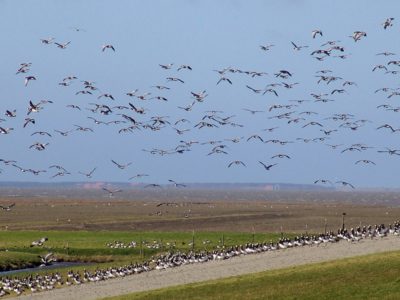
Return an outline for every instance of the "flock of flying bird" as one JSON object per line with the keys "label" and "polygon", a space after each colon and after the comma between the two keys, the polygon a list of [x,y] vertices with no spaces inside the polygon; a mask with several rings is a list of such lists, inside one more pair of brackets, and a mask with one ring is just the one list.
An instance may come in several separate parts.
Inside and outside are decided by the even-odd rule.
{"label": "flock of flying bird", "polygon": [[[229,128],[238,129],[246,126],[234,120],[236,116],[217,110],[208,110],[197,120],[190,119],[191,113],[209,99],[208,90],[189,91],[190,102],[186,105],[177,106],[176,110],[187,116],[179,119],[173,116],[154,115],[148,108],[144,107],[145,103],[154,101],[169,104],[168,93],[178,85],[185,86],[185,72],[195,72],[195,67],[185,64],[159,64],[160,71],[165,73],[165,84],[154,84],[145,92],[138,89],[124,92],[125,99],[100,89],[95,82],[72,75],[66,76],[58,82],[60,88],[68,89],[79,86],[72,91],[76,99],[73,103],[61,104],[56,100],[27,100],[26,113],[13,108],[3,108],[4,117],[0,119],[0,135],[15,135],[17,130],[30,130],[30,135],[39,139],[26,147],[31,151],[47,151],[58,138],[65,138],[78,132],[92,134],[107,126],[115,126],[115,133],[130,134],[145,130],[154,132],[169,129],[175,132],[179,140],[174,147],[166,149],[161,148],[141,149],[148,154],[162,156],[187,153],[199,145],[210,146],[207,156],[228,157],[230,148],[239,143],[252,142],[281,146],[297,143],[321,143],[334,150],[339,150],[343,154],[351,152],[360,154],[374,147],[361,143],[346,145],[327,142],[342,130],[355,131],[373,121],[364,119],[357,119],[355,115],[348,113],[335,113],[324,119],[316,119],[319,114],[317,111],[302,109],[307,103],[317,109],[319,104],[334,102],[342,94],[349,94],[349,88],[357,88],[357,82],[335,75],[333,70],[320,68],[315,74],[317,86],[335,87],[328,93],[312,92],[306,99],[300,98],[272,104],[265,110],[243,108],[244,113],[252,115],[267,113],[268,119],[275,123],[275,127],[261,129],[259,133],[214,140],[202,141],[185,139],[186,135],[195,130]],[[63,105],[63,112],[72,110],[84,117],[81,121],[91,122],[92,126],[78,125],[78,120],[73,121],[70,129],[37,129],[37,120],[46,114],[46,107],[51,105]],[[292,81],[295,75],[292,70],[280,69],[271,74],[274,80],[263,87],[255,87],[250,84],[243,85],[243,89],[247,89],[250,95],[266,95],[271,99],[278,99],[281,91],[296,89],[301,83]],[[71,175],[72,171],[61,164],[51,164],[41,169],[25,168],[25,162],[13,160],[12,158],[0,157],[0,172],[6,173],[4,168],[14,168],[24,173],[36,176],[51,172],[48,178],[56,178]],[[343,42],[336,40],[329,40],[322,43],[320,47],[311,51],[310,56],[322,63],[326,60],[335,59],[339,62],[350,57]],[[266,78],[269,74],[263,71],[252,71],[231,67],[212,70],[217,76],[215,83],[218,87],[235,85],[234,76],[245,76],[249,79]],[[273,133],[281,127],[290,125],[303,129],[310,128],[320,131],[320,136],[309,138],[298,137],[294,140],[262,137],[261,132]],[[372,72],[382,72],[389,75],[397,75],[400,71],[400,60],[395,59],[396,53],[385,51],[375,55],[388,58],[386,62],[372,67]],[[16,76],[23,76],[23,84],[27,90],[42,78],[34,73],[34,65],[29,62],[22,62],[16,69]],[[283,152],[274,154],[269,160],[257,160],[259,166],[268,172],[278,167],[281,162],[292,159],[293,155]],[[56,46],[61,51],[68,51],[68,47],[73,47],[73,41],[60,42],[52,38],[45,38],[40,40],[44,47]],[[376,90],[374,94],[383,93],[388,100],[400,96],[400,87],[384,87]],[[321,178],[314,180],[315,184],[337,185],[354,188],[352,184],[343,180],[332,180]],[[109,163],[122,171],[128,171],[133,162],[120,161],[114,157]],[[111,44],[103,44],[99,50],[106,55],[117,55],[118,47]],[[94,166],[88,170],[78,170],[73,173],[82,175],[84,179],[92,179],[99,167]],[[367,38],[367,32],[355,31],[350,37],[357,45]],[[227,161],[227,168],[247,167],[248,163],[237,159]],[[380,124],[374,129],[394,133],[400,130],[389,124]],[[387,147],[376,151],[391,156],[400,156],[400,150]],[[310,46],[291,41],[294,52],[305,51]],[[400,108],[386,103],[376,108],[399,113]],[[318,29],[311,32],[311,39],[316,40],[324,38],[323,31]],[[393,26],[394,18],[387,18],[382,24],[383,30],[388,30]],[[135,180],[151,175],[146,173],[138,173],[125,177],[129,180]],[[374,161],[363,157],[355,161],[356,165],[366,164],[375,165]],[[274,44],[260,45],[261,51],[267,53],[273,50]],[[111,196],[122,190],[104,187],[104,191]],[[21,123],[17,128],[8,124],[13,119],[19,119]],[[169,184],[178,187],[186,187],[172,179],[168,179]],[[152,183],[144,186],[150,188],[160,188],[160,184]],[[327,121],[336,123],[334,128],[328,128]]]}

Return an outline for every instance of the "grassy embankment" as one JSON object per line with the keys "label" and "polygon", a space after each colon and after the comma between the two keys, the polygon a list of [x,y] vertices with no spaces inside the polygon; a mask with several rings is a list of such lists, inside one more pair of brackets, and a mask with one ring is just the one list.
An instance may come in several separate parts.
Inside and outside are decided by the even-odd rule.
{"label": "grassy embankment", "polygon": [[302,266],[241,276],[233,277],[226,279],[186,285],[146,292],[131,294],[117,297],[107,298],[107,300],[172,299],[227,299],[231,300],[238,299],[359,299],[400,299],[400,251],[377,254],[322,263]]}

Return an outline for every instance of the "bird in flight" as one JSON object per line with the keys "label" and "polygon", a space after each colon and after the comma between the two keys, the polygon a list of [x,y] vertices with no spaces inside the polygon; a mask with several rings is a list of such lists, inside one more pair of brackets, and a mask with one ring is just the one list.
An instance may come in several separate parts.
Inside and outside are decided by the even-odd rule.
{"label": "bird in flight", "polygon": [[9,205],[0,205],[0,208],[5,211],[10,211],[15,205],[15,203],[13,203]]}
{"label": "bird in flight", "polygon": [[106,49],[110,49],[115,52],[115,49],[113,45],[109,44],[106,44],[102,46],[102,51],[103,53]]}
{"label": "bird in flight", "polygon": [[362,159],[364,160],[359,160],[354,163],[357,164],[362,163],[367,164],[371,164],[376,165],[376,163],[370,160]]}
{"label": "bird in flight", "polygon": [[295,43],[291,41],[291,45],[292,44],[294,48],[293,49],[297,51],[299,51],[304,48],[308,48],[309,47],[305,45],[301,46],[296,45]]}
{"label": "bird in flight", "polygon": [[125,164],[121,164],[116,162],[115,160],[111,160],[112,163],[116,165],[119,169],[124,169],[132,164],[132,162],[129,162]]}
{"label": "bird in flight", "polygon": [[92,178],[93,173],[94,173],[97,168],[96,167],[92,169],[89,173],[85,173],[80,171],[78,173],[83,175],[87,177],[88,178]]}
{"label": "bird in flight", "polygon": [[239,166],[241,165],[245,167],[247,166],[241,161],[237,160],[230,162],[228,166],[229,169],[232,165],[237,165]]}
{"label": "bird in flight", "polygon": [[114,196],[115,193],[122,192],[122,190],[120,189],[114,189],[112,190],[108,188],[103,187],[102,190],[106,191],[108,194],[110,198]]}
{"label": "bird in flight", "polygon": [[321,30],[317,29],[315,30],[313,30],[312,33],[312,38],[316,38],[317,35],[320,35],[322,38],[323,35]]}
{"label": "bird in flight", "polygon": [[258,162],[263,166],[265,170],[269,171],[273,166],[277,165],[277,163],[268,165],[264,163],[261,161]]}
{"label": "bird in flight", "polygon": [[352,189],[356,189],[355,188],[351,183],[343,181],[338,181],[335,183],[340,184],[343,186],[348,186],[352,188]]}
{"label": "bird in flight", "polygon": [[37,80],[35,76],[26,76],[25,79],[24,85],[27,86],[29,82],[33,80]]}
{"label": "bird in flight", "polygon": [[66,49],[67,47],[70,43],[70,42],[70,41],[63,44],[55,42],[55,46],[56,44],[58,48],[62,49]]}
{"label": "bird in flight", "polygon": [[324,179],[317,179],[319,180],[315,180],[314,183],[315,184],[321,183],[324,184],[331,184],[332,186],[332,182],[330,180]]}
{"label": "bird in flight", "polygon": [[217,85],[222,81],[225,81],[232,85],[232,81],[228,78],[223,76],[218,80]]}
{"label": "bird in flight", "polygon": [[175,187],[186,187],[186,185],[184,184],[177,183],[177,182],[171,179],[168,179],[168,181],[172,183]]}

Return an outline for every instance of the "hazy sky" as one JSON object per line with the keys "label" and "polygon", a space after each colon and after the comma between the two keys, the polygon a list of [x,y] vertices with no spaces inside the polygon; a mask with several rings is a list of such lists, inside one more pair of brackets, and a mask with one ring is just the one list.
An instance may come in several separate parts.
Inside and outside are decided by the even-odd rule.
{"label": "hazy sky", "polygon": [[[397,1],[54,1],[0,1],[0,24],[2,40],[0,74],[1,84],[0,115],[2,128],[15,128],[10,133],[0,135],[0,159],[15,160],[20,168],[47,171],[36,176],[0,162],[0,181],[124,181],[138,173],[145,173],[151,176],[133,181],[164,183],[171,179],[181,182],[270,182],[311,183],[320,178],[336,181],[342,180],[350,182],[357,187],[398,187],[397,173],[400,165],[400,156],[377,152],[387,148],[400,149],[400,132],[378,127],[387,124],[400,129],[399,114],[376,106],[387,103],[394,108],[400,106],[400,96],[388,97],[393,91],[373,93],[378,87],[399,88],[399,74],[386,73],[381,69],[371,72],[375,65],[382,64],[390,71],[400,71],[400,65],[387,64],[390,60],[399,61],[400,5]],[[188,152],[162,155],[149,153],[142,150],[162,149],[170,152],[184,141],[198,141],[202,143],[213,140],[220,141],[226,154],[207,155],[216,144],[193,144]],[[131,110],[114,108],[109,116],[91,112],[86,108],[95,108],[89,103],[104,104],[110,106],[128,106],[129,102],[146,109],[146,114],[140,115]],[[222,125],[213,120],[203,120],[219,127],[198,129],[195,125],[211,110],[224,111],[216,114],[217,119],[233,116],[229,121],[243,126]],[[125,120],[120,114],[129,115],[142,124],[130,133],[117,133],[120,129],[130,127],[131,123],[96,125],[88,116],[102,121]],[[345,51],[333,51],[321,61],[309,54],[315,50],[330,48],[321,44],[335,40]],[[216,84],[221,76],[215,71],[229,67],[245,71],[265,72],[269,75],[253,77],[244,73],[227,71],[224,76],[231,80],[232,85],[225,81]],[[272,87],[278,93],[255,94],[246,85],[263,90],[269,83],[298,83],[290,89],[280,86]],[[325,118],[344,113],[355,115],[347,121],[363,125],[354,130],[339,126],[345,122]],[[169,123],[156,132],[144,127],[155,116],[166,116]],[[203,102],[197,102],[189,113],[180,109],[195,101],[190,92],[199,92],[206,89],[208,95]],[[30,101],[52,100],[53,104],[45,104],[40,112],[26,115]],[[317,70],[332,69],[328,75],[342,78],[330,83],[318,83]],[[149,97],[164,96],[168,101],[153,99],[143,101],[125,94],[139,88],[138,95],[152,93]],[[81,80],[93,81],[98,89],[91,95],[74,95],[85,88]],[[54,164],[61,165],[72,174],[50,179],[57,171],[48,167]],[[73,131],[66,138],[55,132],[76,129],[75,125],[90,127],[94,132]],[[292,142],[283,146],[248,138],[255,133],[265,141],[273,139]],[[295,107],[269,110],[272,105],[291,105],[295,99],[310,100]],[[306,118],[298,123],[288,123],[289,119],[270,118],[291,111],[290,118]],[[374,148],[341,152],[357,142]],[[15,74],[21,63],[33,63],[26,74]],[[365,31],[368,35],[355,43],[350,36],[356,31]],[[327,93],[329,102],[316,102],[311,94]],[[286,80],[273,75],[280,70],[287,70],[294,75]],[[36,142],[49,143],[42,152],[29,147]],[[68,86],[58,85],[66,76],[77,76]],[[394,17],[393,26],[384,30],[382,24],[388,17]],[[112,163],[111,159],[123,164],[133,162],[122,171]],[[310,46],[299,51],[294,50],[290,42]],[[313,139],[323,137],[330,139],[305,143],[297,138]],[[4,116],[6,110],[16,109],[16,118]],[[23,127],[25,117],[34,117],[35,123]],[[312,39],[311,32],[319,28],[324,35]],[[37,78],[24,87],[24,78],[31,75]],[[241,160],[246,166],[227,166],[234,160]],[[224,140],[232,137],[243,137],[238,144]],[[36,131],[46,131],[53,136],[30,135]],[[178,77],[185,82],[168,82],[166,77]],[[180,136],[172,128],[191,129]],[[112,44],[116,51],[101,49],[103,44]],[[190,65],[193,70],[176,70],[182,64]],[[86,173],[96,167],[91,179],[77,172]],[[112,94],[115,100],[97,97],[104,93]],[[267,172],[259,162],[275,165]],[[384,51],[395,52],[395,56],[375,55]],[[181,117],[192,122],[173,125]],[[277,154],[288,154],[291,158],[270,158]],[[159,64],[174,64],[170,70],[162,69]],[[40,41],[46,38],[55,38],[48,46]],[[53,44],[70,42],[65,50]],[[342,86],[345,81],[355,81],[357,86]],[[166,85],[170,90],[157,90],[154,85]],[[326,136],[320,129],[339,131]],[[259,45],[275,45],[264,52]],[[264,112],[251,115],[245,108]],[[325,126],[310,125],[303,128],[308,122],[317,122]],[[330,93],[335,89],[346,89],[344,93]],[[280,127],[272,133],[261,129]],[[71,104],[80,106],[81,110],[66,107]],[[335,150],[326,145],[343,144]],[[371,160],[377,165],[366,163],[357,160]],[[307,111],[319,113],[308,115],[300,113]],[[337,55],[348,55],[342,60]],[[364,123],[356,120],[370,120]]]}

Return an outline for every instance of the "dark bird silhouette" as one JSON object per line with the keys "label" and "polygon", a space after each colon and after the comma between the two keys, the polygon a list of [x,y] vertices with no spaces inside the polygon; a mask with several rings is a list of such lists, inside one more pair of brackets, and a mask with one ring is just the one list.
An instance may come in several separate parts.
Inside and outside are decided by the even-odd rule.
{"label": "dark bird silhouette", "polygon": [[277,163],[273,164],[267,165],[261,161],[258,162],[263,166],[265,170],[269,171],[273,166],[277,165]]}
{"label": "dark bird silhouette", "polygon": [[102,51],[103,53],[106,49],[110,49],[115,52],[115,49],[113,45],[109,44],[106,44],[102,46]]}
{"label": "dark bird silhouette", "polygon": [[0,208],[5,211],[10,211],[15,205],[15,203],[13,203],[9,205],[0,205]]}
{"label": "dark bird silhouette", "polygon": [[120,169],[124,169],[131,165],[132,163],[133,162],[129,162],[125,164],[121,164],[116,162],[117,161],[112,160],[110,161]]}
{"label": "dark bird silhouette", "polygon": [[343,186],[348,186],[352,188],[353,189],[355,189],[355,187],[350,183],[343,181],[338,181],[335,183],[340,184]]}
{"label": "dark bird silhouette", "polygon": [[175,187],[186,187],[186,185],[184,184],[177,183],[177,182],[171,179],[168,179],[168,181],[172,183]]}
{"label": "dark bird silhouette", "polygon": [[228,168],[229,168],[233,165],[239,165],[237,166],[241,165],[245,167],[247,166],[241,161],[237,160],[236,160],[234,161],[233,161],[228,164]]}

